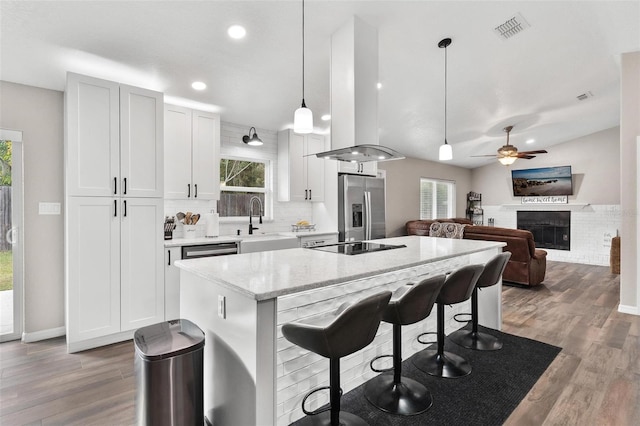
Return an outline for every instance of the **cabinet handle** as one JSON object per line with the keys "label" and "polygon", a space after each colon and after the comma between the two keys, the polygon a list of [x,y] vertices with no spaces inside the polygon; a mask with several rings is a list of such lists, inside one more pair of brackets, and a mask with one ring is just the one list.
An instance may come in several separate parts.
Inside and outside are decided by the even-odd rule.
{"label": "cabinet handle", "polygon": [[309,189],[309,200],[312,200],[312,191],[313,190]]}
{"label": "cabinet handle", "polygon": [[125,176],[123,186],[123,194],[126,195],[127,193],[127,179]]}
{"label": "cabinet handle", "polygon": [[123,216],[126,217],[127,215],[127,202],[125,199],[123,202],[124,207],[123,210]]}
{"label": "cabinet handle", "polygon": [[191,196],[191,184],[188,184],[188,198],[192,197]]}
{"label": "cabinet handle", "polygon": [[194,198],[197,198],[198,190],[197,184],[194,184]]}
{"label": "cabinet handle", "polygon": [[308,191],[309,190],[305,189],[305,198],[303,199],[308,200]]}
{"label": "cabinet handle", "polygon": [[166,251],[168,252],[168,261],[167,265],[170,266],[171,264],[171,252],[170,250]]}
{"label": "cabinet handle", "polygon": [[114,179],[114,195],[118,194],[117,193],[117,179],[116,177],[112,178]]}
{"label": "cabinet handle", "polygon": [[117,217],[117,200],[114,200],[114,217]]}

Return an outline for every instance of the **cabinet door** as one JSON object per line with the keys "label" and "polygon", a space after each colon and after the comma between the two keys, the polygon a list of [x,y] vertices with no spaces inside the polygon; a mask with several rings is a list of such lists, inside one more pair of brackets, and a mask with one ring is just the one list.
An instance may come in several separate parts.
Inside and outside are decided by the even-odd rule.
{"label": "cabinet door", "polygon": [[370,176],[377,176],[377,162],[373,161],[362,163],[354,163],[339,161],[338,168],[338,173],[343,173],[358,174]]}
{"label": "cabinet door", "polygon": [[171,105],[165,105],[164,130],[164,150],[165,154],[164,175],[164,190],[165,198],[172,199],[187,199],[190,193],[192,152],[191,129],[192,113],[190,109]]}
{"label": "cabinet door", "polygon": [[119,87],[117,83],[76,74],[68,73],[65,94],[65,160],[67,196],[112,196],[119,190]]}
{"label": "cabinet door", "polygon": [[319,158],[312,154],[325,151],[325,143],[324,136],[320,135],[310,134],[307,138],[305,158],[306,162],[306,172],[308,195],[308,199],[312,201],[324,201],[324,188],[325,182],[324,163],[326,160]]}
{"label": "cabinet door", "polygon": [[163,200],[150,198],[125,198],[118,201],[122,204],[121,231],[121,325],[122,331],[134,329],[159,322],[164,321],[164,294],[163,239],[162,227],[163,219]]}
{"label": "cabinet door", "polygon": [[67,202],[67,254],[66,258],[67,276],[66,288],[67,324],[67,340],[71,343],[120,332],[120,212],[117,199],[108,197],[68,197]]}
{"label": "cabinet door", "polygon": [[220,138],[220,120],[218,115],[211,113],[194,110],[192,114],[192,145],[193,149],[192,166],[192,180],[193,188],[191,196],[196,199],[211,200],[218,200],[220,197],[220,183],[219,168],[220,156],[219,152]]}
{"label": "cabinet door", "polygon": [[129,86],[120,85],[120,174],[122,190],[118,193],[126,196],[135,197],[163,197],[163,179],[164,167],[163,134],[164,130],[163,121],[163,94],[158,92]]}
{"label": "cabinet door", "polygon": [[181,259],[181,247],[171,247],[164,250],[165,254],[164,267],[165,273],[164,277],[165,295],[165,320],[168,321],[180,318],[180,270],[174,265],[175,261]]}

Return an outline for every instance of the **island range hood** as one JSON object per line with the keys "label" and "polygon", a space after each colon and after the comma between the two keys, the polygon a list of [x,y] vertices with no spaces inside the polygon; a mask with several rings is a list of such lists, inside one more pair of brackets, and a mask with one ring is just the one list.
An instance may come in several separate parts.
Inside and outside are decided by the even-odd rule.
{"label": "island range hood", "polygon": [[406,158],[401,154],[390,148],[378,145],[378,38],[377,29],[369,25],[356,16],[354,16],[331,36],[331,144],[332,150],[315,154],[317,157],[349,162],[387,161]]}

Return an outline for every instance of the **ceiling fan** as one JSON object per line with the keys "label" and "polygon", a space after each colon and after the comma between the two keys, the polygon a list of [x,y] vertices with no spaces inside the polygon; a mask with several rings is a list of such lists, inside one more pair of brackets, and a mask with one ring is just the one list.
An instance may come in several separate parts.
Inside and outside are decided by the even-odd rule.
{"label": "ceiling fan", "polygon": [[535,154],[542,154],[548,151],[544,150],[526,151],[518,152],[517,148],[509,143],[509,135],[514,126],[508,126],[503,129],[507,134],[507,140],[506,144],[497,150],[497,155],[492,154],[486,155],[477,155],[472,157],[497,157],[499,162],[504,165],[510,165],[514,163],[516,159],[520,158],[525,159],[530,159],[535,158]]}

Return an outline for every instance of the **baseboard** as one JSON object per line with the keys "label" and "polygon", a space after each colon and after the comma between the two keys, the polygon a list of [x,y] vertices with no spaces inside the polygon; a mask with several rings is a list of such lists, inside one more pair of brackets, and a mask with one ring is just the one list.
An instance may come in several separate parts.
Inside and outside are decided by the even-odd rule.
{"label": "baseboard", "polygon": [[67,353],[73,353],[117,343],[128,340],[132,340],[135,332],[135,330],[130,330],[96,338],[74,342],[70,342],[67,338]]}
{"label": "baseboard", "polygon": [[636,315],[640,316],[640,307],[637,306],[625,305],[620,304],[618,307],[618,312],[624,313],[627,314]]}
{"label": "baseboard", "polygon": [[55,328],[26,333],[28,332],[22,332],[22,342],[26,343],[30,343],[49,339],[64,336],[66,333],[66,328],[63,326]]}

